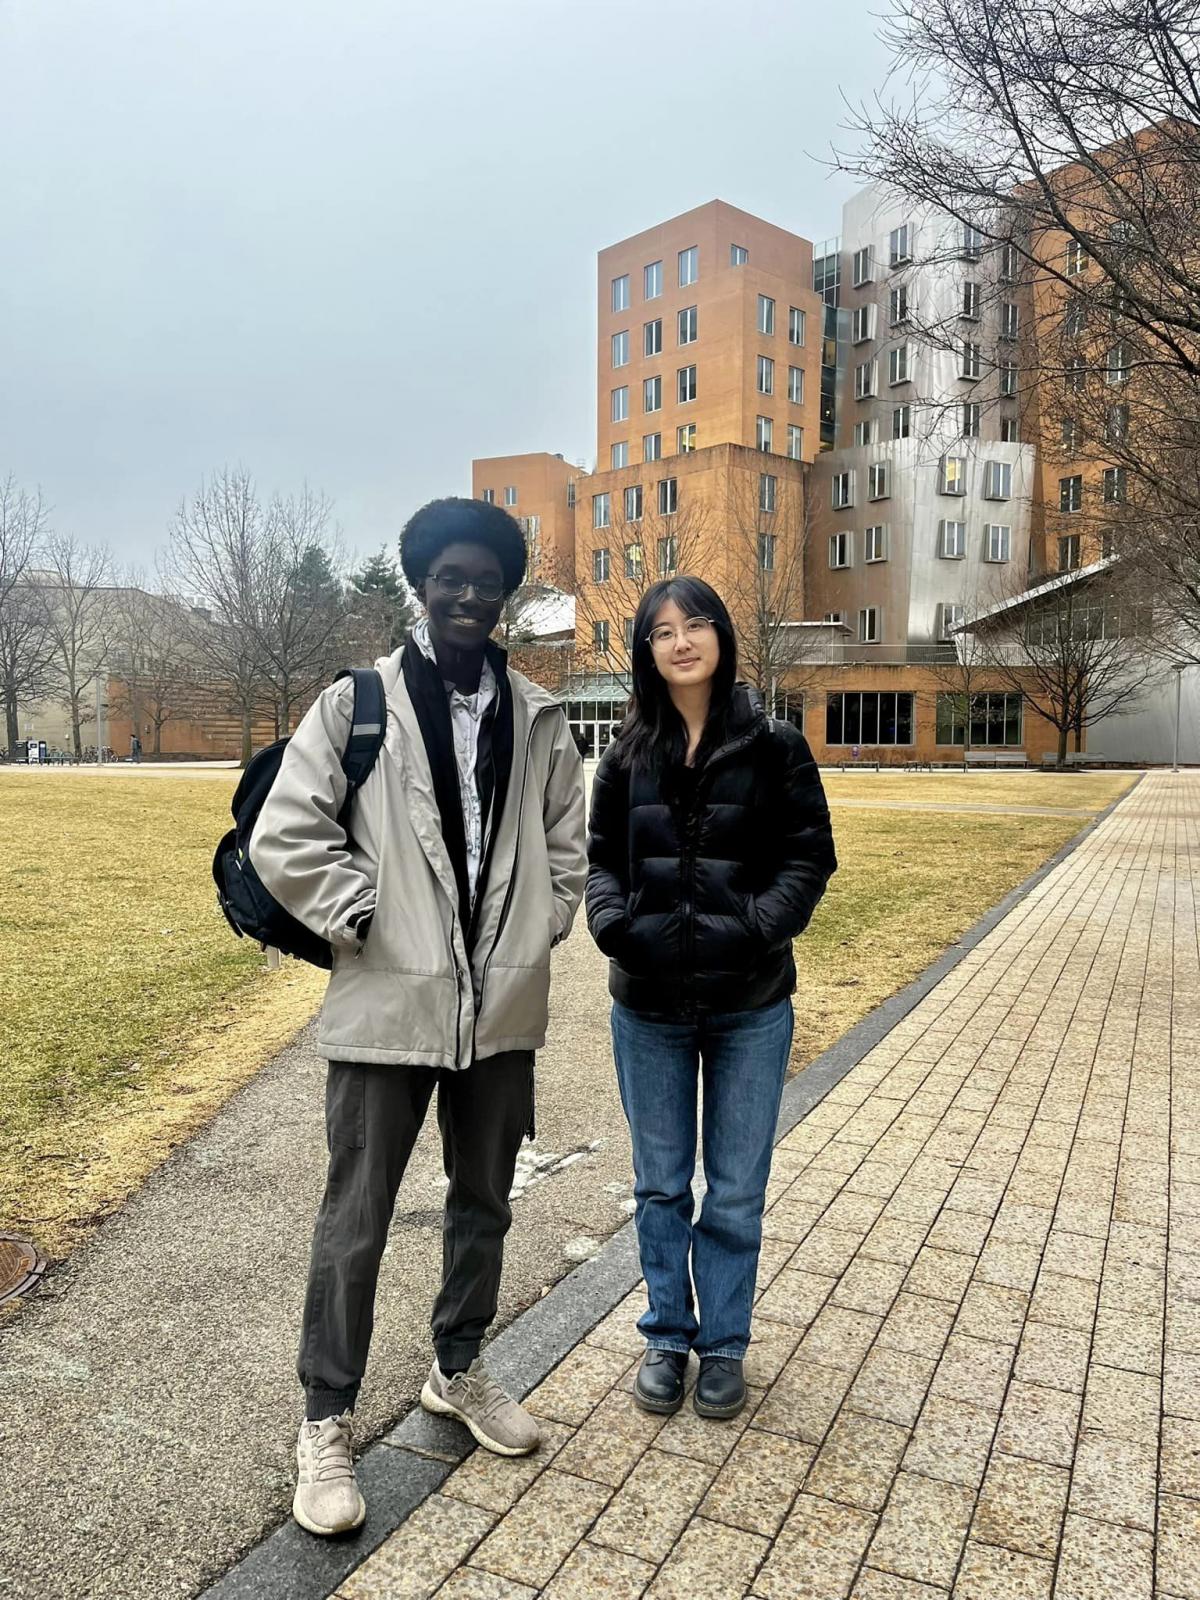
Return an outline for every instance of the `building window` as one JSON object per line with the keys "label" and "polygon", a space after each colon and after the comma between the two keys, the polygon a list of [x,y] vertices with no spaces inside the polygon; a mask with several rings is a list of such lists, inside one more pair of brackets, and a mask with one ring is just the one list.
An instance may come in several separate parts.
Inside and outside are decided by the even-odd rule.
{"label": "building window", "polygon": [[677,570],[678,562],[678,541],[674,534],[658,539],[657,549],[658,573],[661,578],[672,574]]}
{"label": "building window", "polygon": [[730,251],[730,263],[731,267],[739,267],[745,264],[749,261],[749,252],[747,248],[735,244],[731,244]]}
{"label": "building window", "polygon": [[698,247],[690,247],[678,253],[678,283],[680,287],[691,285],[698,281]]}
{"label": "building window", "polygon": [[875,320],[877,307],[872,304],[865,304],[856,308],[852,314],[852,342],[859,343],[873,338],[875,334]]}
{"label": "building window", "polygon": [[889,381],[892,386],[910,381],[911,375],[910,348],[906,343],[892,349],[889,353]]}
{"label": "building window", "polygon": [[643,338],[643,348],[644,356],[651,357],[661,353],[663,346],[662,318],[657,318],[644,323]]}
{"label": "building window", "polygon": [[697,448],[697,426],[694,422],[678,426],[677,433],[677,449],[679,453],[689,453]]}
{"label": "building window", "polygon": [[566,502],[568,508],[574,508],[576,504],[576,484],[575,480],[571,480],[567,483],[566,490]]}
{"label": "building window", "polygon": [[869,446],[874,440],[874,422],[870,419],[865,419],[854,424],[853,439],[855,447]]}
{"label": "building window", "polygon": [[677,375],[677,401],[681,404],[689,403],[695,401],[697,397],[697,369],[695,365],[690,365],[678,370]]}
{"label": "building window", "polygon": [[658,375],[653,377],[647,378],[643,381],[643,407],[644,413],[651,413],[660,410],[662,406],[662,377]]}
{"label": "building window", "polygon": [[909,306],[909,290],[907,284],[898,284],[889,291],[889,326],[898,327],[908,321],[910,315]]}
{"label": "building window", "polygon": [[795,366],[788,366],[788,399],[791,404],[802,404],[804,399],[804,373],[802,368]]}
{"label": "building window", "polygon": [[676,478],[672,477],[660,480],[657,487],[658,512],[662,515],[674,514],[678,508],[678,482]]}
{"label": "building window", "polygon": [[628,543],[624,548],[624,576],[627,580],[640,581],[644,568],[643,548],[639,542]]}
{"label": "building window", "polygon": [[960,432],[962,437],[973,438],[979,438],[981,426],[981,405],[977,402],[967,402],[962,404],[961,411]]}
{"label": "building window", "polygon": [[867,644],[875,644],[879,642],[880,632],[879,607],[871,606],[860,609],[858,616],[858,636],[859,642]]}
{"label": "building window", "polygon": [[606,528],[610,525],[610,497],[608,493],[592,495],[593,515],[593,528],[599,529]]}
{"label": "building window", "polygon": [[1108,354],[1106,364],[1106,382],[1112,386],[1121,385],[1128,382],[1131,374],[1129,350],[1127,345],[1122,343],[1113,347]]}
{"label": "building window", "polygon": [[941,602],[938,608],[938,638],[944,641],[950,639],[954,628],[961,624],[965,618],[964,607],[960,604],[948,602]]}
{"label": "building window", "polygon": [[643,270],[644,288],[644,299],[648,301],[658,297],[663,293],[663,262],[659,260],[645,266]]}
{"label": "building window", "polygon": [[860,287],[873,281],[873,264],[871,248],[867,246],[861,248],[854,253],[852,261],[852,287]]}
{"label": "building window", "polygon": [[626,655],[632,655],[634,644],[634,635],[635,617],[625,617],[623,624],[623,636]]}
{"label": "building window", "polygon": [[887,525],[871,525],[864,530],[864,561],[868,563],[877,563],[887,560]]}
{"label": "building window", "polygon": [[984,524],[984,544],[985,558],[988,562],[997,563],[1008,562],[1011,558],[1011,525]]}
{"label": "building window", "polygon": [[777,479],[775,475],[766,473],[759,473],[759,511],[766,513],[772,513],[776,512],[777,494]]}
{"label": "building window", "polygon": [[1012,282],[1016,280],[1018,269],[1018,252],[1016,246],[1010,243],[1006,243],[1001,247],[1000,256],[999,275],[1002,282]]}
{"label": "building window", "polygon": [[1064,316],[1064,331],[1068,336],[1079,336],[1085,331],[1087,316],[1087,303],[1081,295],[1072,295],[1068,301]]}
{"label": "building window", "polygon": [[874,358],[855,367],[855,397],[859,400],[876,396],[877,390],[877,362]]}
{"label": "building window", "polygon": [[612,335],[611,344],[611,364],[614,369],[622,367],[628,364],[630,357],[629,331],[625,330]]}
{"label": "building window", "polygon": [[868,467],[868,500],[876,500],[888,497],[889,493],[889,471],[887,462],[875,462]]}
{"label": "building window", "polygon": [[629,413],[629,394],[628,385],[612,389],[610,399],[610,420],[614,423],[627,420]]}
{"label": "building window", "polygon": [[610,550],[606,546],[593,550],[592,557],[593,579],[597,582],[607,581],[610,575]]}
{"label": "building window", "polygon": [[602,654],[609,654],[609,624],[607,620],[595,620],[593,624],[593,646],[596,651]]}
{"label": "building window", "polygon": [[979,260],[983,252],[984,237],[982,231],[975,225],[968,223],[963,223],[961,227],[959,254],[963,260]]}
{"label": "building window", "polygon": [[834,474],[831,481],[831,501],[833,509],[840,510],[854,506],[854,474],[852,470]]}
{"label": "building window", "polygon": [[966,558],[966,525],[964,521],[942,520],[939,524],[939,533],[938,554],[940,558],[954,560]]}
{"label": "building window", "polygon": [[982,353],[981,346],[977,343],[965,340],[962,347],[962,358],[960,370],[960,376],[965,379],[974,380],[980,378],[982,371]]}
{"label": "building window", "polygon": [[775,394],[775,364],[769,356],[758,356],[758,394]]}
{"label": "building window", "polygon": [[611,290],[611,311],[618,312],[629,309],[631,303],[630,294],[630,276],[626,274],[612,279]]}
{"label": "building window", "polygon": [[981,310],[981,286],[977,281],[967,280],[962,285],[963,295],[960,315],[965,319],[978,320]]}
{"label": "building window", "polygon": [[999,426],[1001,442],[1019,443],[1019,434],[1018,419],[1014,417],[1001,417]]}
{"label": "building window", "polygon": [[788,424],[787,431],[787,454],[789,458],[796,460],[801,459],[803,454],[803,427],[793,424]]}
{"label": "building window", "polygon": [[1076,513],[1082,509],[1083,475],[1073,475],[1060,479],[1060,513]]}
{"label": "building window", "polygon": [[1128,434],[1129,408],[1124,404],[1114,404],[1107,407],[1105,427],[1105,441],[1109,443],[1124,443]]}
{"label": "building window", "polygon": [[913,741],[913,694],[901,692],[851,692],[827,694],[826,711],[826,744],[841,746],[883,746],[910,745]]}
{"label": "building window", "polygon": [[892,439],[909,438],[911,431],[911,406],[907,404],[892,409]]}
{"label": "building window", "polygon": [[760,533],[758,537],[758,558],[760,569],[765,572],[773,572],[775,568],[776,547],[777,539],[775,535]]}
{"label": "building window", "polygon": [[757,300],[757,332],[769,336],[775,333],[775,302],[773,298],[759,293]]}
{"label": "building window", "polygon": [[649,463],[662,459],[661,433],[652,433],[643,436],[643,462]]}
{"label": "building window", "polygon": [[626,521],[637,521],[642,519],[643,513],[643,491],[641,485],[632,485],[626,487],[623,492],[623,508]]}
{"label": "building window", "polygon": [[789,307],[788,337],[790,342],[793,346],[802,347],[805,343],[805,313],[801,308]]}
{"label": "building window", "polygon": [[894,269],[911,261],[911,225],[906,223],[889,233],[889,267]]}
{"label": "building window", "polygon": [[628,465],[628,445],[626,441],[614,442],[610,447],[610,470],[618,470]]}
{"label": "building window", "polygon": [[1012,341],[1017,339],[1019,330],[1019,308],[1015,303],[1005,302],[1000,306],[1000,339]]}
{"label": "building window", "polygon": [[682,346],[695,342],[698,337],[698,307],[692,306],[679,311],[677,321],[678,344]]}
{"label": "building window", "polygon": [[985,465],[983,495],[985,499],[1006,500],[1012,497],[1012,463],[997,461],[987,461]]}
{"label": "building window", "polygon": [[844,625],[845,617],[844,613],[840,611],[832,611],[824,613],[823,622],[828,625]]}
{"label": "building window", "polygon": [[829,544],[829,565],[831,569],[844,569],[851,566],[851,542],[852,534],[848,531],[842,531],[830,535]]}
{"label": "building window", "polygon": [[1067,242],[1065,253],[1065,276],[1074,277],[1084,272],[1089,263],[1088,253],[1079,241],[1072,239]]}
{"label": "building window", "polygon": [[491,504],[495,504],[495,489],[487,488],[482,491],[482,499],[484,503]]}
{"label": "building window", "polygon": [[1014,397],[1017,392],[1017,368],[1015,363],[1009,360],[1003,360],[998,363],[999,392],[1002,397],[1009,398]]}
{"label": "building window", "polygon": [[1080,538],[1078,534],[1074,534],[1058,538],[1058,571],[1063,572],[1071,571],[1078,568],[1080,564]]}
{"label": "building window", "polygon": [[965,746],[968,742],[973,746],[1020,746],[1022,742],[1022,695],[1014,693],[987,692],[965,695],[941,691],[936,698],[936,743],[941,746]]}
{"label": "building window", "polygon": [[1103,499],[1106,504],[1122,504],[1126,502],[1127,495],[1126,488],[1126,469],[1122,467],[1111,467],[1105,469],[1103,475]]}
{"label": "building window", "polygon": [[967,462],[965,457],[948,455],[942,458],[940,466],[939,493],[950,495],[966,495],[966,476]]}
{"label": "building window", "polygon": [[771,418],[759,415],[756,419],[756,446],[760,451],[771,452],[773,448],[773,422]]}
{"label": "building window", "polygon": [[1067,393],[1078,392],[1084,389],[1086,381],[1086,367],[1084,359],[1078,356],[1073,356],[1066,361],[1064,369],[1064,388]]}

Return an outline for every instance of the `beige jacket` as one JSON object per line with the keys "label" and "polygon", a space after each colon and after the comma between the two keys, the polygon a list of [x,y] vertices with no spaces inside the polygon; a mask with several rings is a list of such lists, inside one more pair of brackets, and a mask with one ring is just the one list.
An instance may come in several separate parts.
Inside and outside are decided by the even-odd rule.
{"label": "beige jacket", "polygon": [[[586,880],[585,815],[581,762],[561,708],[543,689],[510,669],[514,720],[514,764],[480,910],[474,954],[468,962],[453,868],[443,840],[426,749],[401,672],[401,650],[375,664],[383,677],[389,714],[385,742],[373,770],[351,805],[349,840],[337,820],[347,790],[340,759],[349,735],[353,698],[351,679],[340,680],[322,693],[294,733],[251,837],[250,858],[264,885],[287,910],[333,946],[334,962],[321,1017],[318,1050],[325,1058],[467,1069],[476,1058],[544,1045],[547,1022],[551,945],[569,932]],[[351,924],[366,910],[375,914],[361,945]]]}

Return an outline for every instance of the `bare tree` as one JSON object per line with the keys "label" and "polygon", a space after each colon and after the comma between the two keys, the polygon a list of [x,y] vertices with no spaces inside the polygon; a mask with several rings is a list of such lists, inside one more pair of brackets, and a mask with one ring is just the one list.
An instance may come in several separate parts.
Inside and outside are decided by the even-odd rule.
{"label": "bare tree", "polygon": [[263,517],[264,558],[253,609],[254,625],[258,631],[263,680],[274,717],[276,737],[289,733],[297,707],[306,707],[342,663],[346,647],[344,628],[346,616],[340,572],[343,561],[340,543],[331,525],[331,503],[306,486],[298,496],[275,496]]}
{"label": "bare tree", "polygon": [[223,470],[180,507],[171,530],[170,557],[174,582],[194,602],[189,646],[205,678],[214,685],[241,722],[241,764],[251,759],[253,718],[268,696],[260,597],[267,589],[271,544],[266,517],[250,475],[240,468]]}
{"label": "bare tree", "polygon": [[[1020,394],[1022,433],[1058,454],[1061,486],[1049,471],[1049,504],[1034,517],[1045,567],[1069,566],[1130,547],[1160,585],[1176,654],[1200,660],[1200,251],[1200,38],[1194,0],[896,0],[887,32],[902,93],[854,115],[857,152],[836,158],[842,170],[882,184],[939,223],[917,239],[916,259],[989,257],[985,285],[1003,335],[993,355],[985,352],[975,397],[1001,404]],[[954,317],[923,316],[918,306],[910,320],[917,337],[947,349],[965,337]]]}
{"label": "bare tree", "polygon": [[0,697],[4,704],[6,749],[11,753],[19,737],[19,707],[45,698],[52,691],[55,645],[41,591],[34,581],[34,568],[40,544],[47,532],[46,514],[39,495],[20,490],[11,476],[0,482]]}
{"label": "bare tree", "polygon": [[602,560],[591,550],[584,558],[594,564],[576,576],[576,634],[581,652],[600,659],[627,687],[631,685],[626,634],[644,594],[659,579],[694,569],[713,522],[708,504],[699,499],[684,502],[668,511],[669,499],[660,507],[657,491],[652,502],[639,486],[630,486],[637,493],[613,492],[609,526],[596,532],[596,551],[606,552]]}
{"label": "bare tree", "polygon": [[40,587],[48,629],[54,645],[55,694],[69,715],[73,753],[78,760],[82,757],[81,725],[87,720],[91,691],[101,694],[110,651],[114,596],[112,566],[108,548],[83,544],[70,535],[50,533],[45,540],[45,572]]}
{"label": "bare tree", "polygon": [[1019,595],[1015,594],[973,620],[977,632],[987,643],[990,671],[1012,691],[1019,694],[1058,734],[1058,766],[1064,767],[1070,738],[1079,750],[1084,730],[1109,717],[1136,712],[1147,687],[1162,669],[1162,658],[1153,652],[1153,610],[1144,584],[1117,562],[1105,562],[1077,573],[1063,574]]}
{"label": "bare tree", "polygon": [[116,681],[110,692],[110,712],[129,717],[132,731],[140,736],[142,727],[148,723],[152,731],[152,752],[161,755],[163,727],[187,712],[193,698],[195,676],[191,643],[193,621],[189,608],[178,598],[162,591],[161,581],[157,592],[151,591],[144,573],[132,569],[123,579],[114,596],[112,637],[113,645],[112,664]]}

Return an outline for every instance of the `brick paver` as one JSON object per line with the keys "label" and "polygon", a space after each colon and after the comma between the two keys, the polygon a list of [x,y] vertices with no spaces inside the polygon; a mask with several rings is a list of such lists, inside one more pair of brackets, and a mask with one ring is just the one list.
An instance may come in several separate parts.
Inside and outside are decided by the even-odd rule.
{"label": "brick paver", "polygon": [[735,1424],[701,1423],[688,1408],[666,1422],[637,1413],[628,1394],[639,1353],[640,1290],[608,1316],[527,1402],[550,1424],[546,1449],[520,1465],[474,1456],[338,1592],[347,1599],[508,1597],[747,1600],[1200,1600],[1200,963],[1195,886],[1200,777],[1152,775],[979,945],[781,1142],[772,1177],[750,1361],[751,1404]]}

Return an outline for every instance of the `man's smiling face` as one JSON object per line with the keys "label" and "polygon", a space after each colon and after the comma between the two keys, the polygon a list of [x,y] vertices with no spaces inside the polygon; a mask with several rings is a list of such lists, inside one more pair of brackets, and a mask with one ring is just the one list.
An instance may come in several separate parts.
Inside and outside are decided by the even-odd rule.
{"label": "man's smiling face", "polygon": [[[446,545],[431,564],[429,573],[417,591],[427,611],[431,640],[459,651],[482,650],[488,638],[498,624],[503,606],[503,572],[498,558],[490,548],[480,543],[464,541]],[[482,587],[487,598],[481,598],[476,585]]]}

